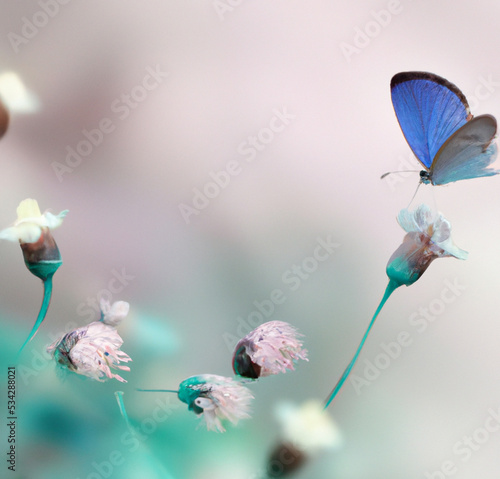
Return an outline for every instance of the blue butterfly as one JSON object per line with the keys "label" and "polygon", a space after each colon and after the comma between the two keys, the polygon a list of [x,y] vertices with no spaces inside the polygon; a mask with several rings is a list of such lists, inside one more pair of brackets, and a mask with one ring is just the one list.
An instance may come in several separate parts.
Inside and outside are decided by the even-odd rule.
{"label": "blue butterfly", "polygon": [[465,96],[455,85],[434,74],[425,72],[403,72],[395,75],[391,81],[391,96],[395,112],[402,131],[411,149],[425,169],[420,172],[421,182],[426,184],[441,185],[461,180],[498,174],[500,171],[487,167],[496,159],[497,147],[492,142],[496,134],[497,126],[496,119],[491,115],[472,116]]}

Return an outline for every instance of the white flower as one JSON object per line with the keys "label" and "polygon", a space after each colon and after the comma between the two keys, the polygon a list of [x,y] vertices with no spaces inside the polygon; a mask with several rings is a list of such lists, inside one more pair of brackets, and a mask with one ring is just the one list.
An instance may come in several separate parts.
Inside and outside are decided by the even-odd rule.
{"label": "white flower", "polygon": [[17,219],[12,226],[0,231],[0,239],[5,239],[11,241],[23,243],[34,243],[38,241],[42,233],[42,228],[54,229],[61,225],[64,218],[69,210],[65,210],[56,215],[46,211],[42,216],[37,201],[33,199],[25,199],[19,205],[17,209]]}
{"label": "white flower", "polygon": [[[48,347],[47,351],[52,354],[61,367],[66,367],[71,371],[101,381],[114,378],[122,382],[126,382],[122,377],[111,372],[111,368],[129,371],[129,367],[120,364],[120,362],[128,362],[132,359],[124,352],[119,349],[124,342],[115,328],[127,313],[123,314],[124,309],[128,311],[129,305],[125,302],[116,302],[110,308],[108,303],[104,302],[105,306],[109,307],[108,315],[103,310],[103,318],[112,319],[109,323],[98,321],[93,322],[86,326],[76,329],[65,335]],[[109,311],[117,311],[120,313],[114,316],[109,315]]]}
{"label": "white flower", "polygon": [[101,321],[106,324],[117,327],[121,322],[128,314],[130,306],[129,303],[122,301],[117,301],[111,305],[109,301],[102,298],[100,301],[101,317]]}
{"label": "white flower", "polygon": [[428,241],[429,248],[440,256],[453,256],[459,259],[466,259],[469,253],[457,247],[453,242],[451,236],[451,225],[441,213],[434,213],[426,204],[420,204],[417,209],[411,212],[407,209],[401,210],[398,216],[398,221],[402,228],[408,233],[419,233],[425,236]]}
{"label": "white flower", "polygon": [[0,98],[9,110],[14,113],[33,113],[39,109],[39,102],[34,93],[27,89],[18,75],[11,71],[7,71],[0,74]]}
{"label": "white flower", "polygon": [[282,426],[281,439],[272,450],[268,459],[267,470],[270,477],[284,477],[294,473],[316,454],[325,449],[336,449],[340,447],[342,440],[339,430],[324,408],[324,404],[316,400],[310,400],[297,407],[289,403],[281,404],[276,410],[276,415]]}
{"label": "white flower", "polygon": [[208,430],[214,430],[220,432],[226,431],[221,421],[229,421],[236,425],[240,419],[249,418],[249,408],[250,402],[253,397],[249,390],[238,382],[230,378],[209,374],[205,374],[191,377],[185,380],[179,385],[178,396],[180,400],[188,404],[188,409],[193,411],[198,415],[202,415],[206,423]]}
{"label": "white flower", "polygon": [[285,373],[287,369],[294,370],[294,360],[302,359],[307,361],[307,351],[302,348],[302,342],[297,339],[299,335],[294,327],[283,321],[271,321],[261,325],[240,340],[236,345],[232,362],[234,372],[241,376],[251,378],[264,377],[282,372]]}
{"label": "white flower", "polygon": [[283,404],[277,409],[276,414],[282,426],[282,434],[283,442],[290,443],[297,449],[306,454],[312,454],[324,449],[337,449],[342,443],[342,437],[339,429],[331,417],[324,408],[324,403],[316,400],[310,400],[299,406],[295,406],[291,404]]}
{"label": "white flower", "polygon": [[427,205],[421,204],[413,213],[406,209],[402,210],[398,216],[398,221],[403,229],[407,232],[402,243],[390,258],[386,270],[387,275],[396,287],[403,285],[409,286],[419,279],[434,259],[444,257],[454,257],[460,259],[467,259],[468,253],[455,245],[451,238],[451,224],[440,214],[432,212]]}

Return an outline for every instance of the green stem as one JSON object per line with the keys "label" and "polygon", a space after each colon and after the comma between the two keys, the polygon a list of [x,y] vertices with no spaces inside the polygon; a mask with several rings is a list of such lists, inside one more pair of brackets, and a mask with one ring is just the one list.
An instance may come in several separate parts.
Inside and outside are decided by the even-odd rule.
{"label": "green stem", "polygon": [[42,304],[39,311],[37,319],[28,337],[20,349],[18,354],[21,354],[25,346],[30,342],[37,332],[47,313],[51,298],[52,292],[52,279],[53,275],[51,274],[43,281],[44,289],[43,299]]}
{"label": "green stem", "polygon": [[121,391],[117,391],[114,393],[117,400],[120,411],[120,412],[126,423],[128,429],[134,434],[135,434],[135,432],[132,427],[130,421],[128,414],[127,414],[123,399],[123,397],[124,393]]}
{"label": "green stem", "polygon": [[325,409],[326,409],[338,393],[351,371],[362,349],[370,331],[375,321],[381,310],[390,296],[401,284],[394,281],[390,280],[383,297],[366,331],[351,361],[346,368],[330,394],[325,404]]}
{"label": "green stem", "polygon": [[[121,414],[125,421],[129,431],[137,441],[138,444],[141,444],[142,460],[147,462],[152,471],[155,467],[158,471],[159,475],[154,477],[161,477],[167,479],[173,479],[173,476],[168,473],[163,464],[159,461],[157,457],[152,454],[149,449],[144,443],[147,439],[147,437],[143,435],[139,435],[131,424],[129,417],[126,411],[123,399],[124,392],[120,391],[116,391],[115,394]],[[145,433],[151,435],[152,431],[148,432]]]}

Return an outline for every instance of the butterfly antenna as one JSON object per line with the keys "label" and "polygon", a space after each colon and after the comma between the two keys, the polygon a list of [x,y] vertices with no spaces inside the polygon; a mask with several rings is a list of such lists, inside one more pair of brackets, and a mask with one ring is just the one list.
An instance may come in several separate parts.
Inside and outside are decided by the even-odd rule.
{"label": "butterfly antenna", "polygon": [[386,177],[391,174],[402,173],[410,172],[411,173],[420,173],[420,171],[418,170],[401,170],[397,171],[393,171],[387,172],[380,177],[380,179],[384,179]]}

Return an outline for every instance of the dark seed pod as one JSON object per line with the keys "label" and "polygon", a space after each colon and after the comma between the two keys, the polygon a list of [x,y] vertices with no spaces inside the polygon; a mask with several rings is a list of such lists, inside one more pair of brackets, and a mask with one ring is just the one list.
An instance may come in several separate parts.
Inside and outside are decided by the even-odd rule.
{"label": "dark seed pod", "polygon": [[8,128],[10,120],[9,112],[1,100],[0,101],[0,138],[2,138],[6,132]]}
{"label": "dark seed pod", "polygon": [[257,364],[252,361],[248,353],[245,345],[239,345],[241,341],[237,346],[234,354],[232,363],[234,372],[238,375],[244,377],[254,379],[260,377],[261,367]]}
{"label": "dark seed pod", "polygon": [[288,442],[284,442],[279,444],[272,452],[268,460],[267,469],[268,478],[279,478],[286,477],[294,472],[304,465],[307,459],[306,455],[292,444]]}
{"label": "dark seed pod", "polygon": [[20,243],[26,265],[30,272],[41,279],[44,280],[53,275],[58,268],[62,265],[62,259],[56,243],[48,227],[43,227],[40,237],[35,243]]}

